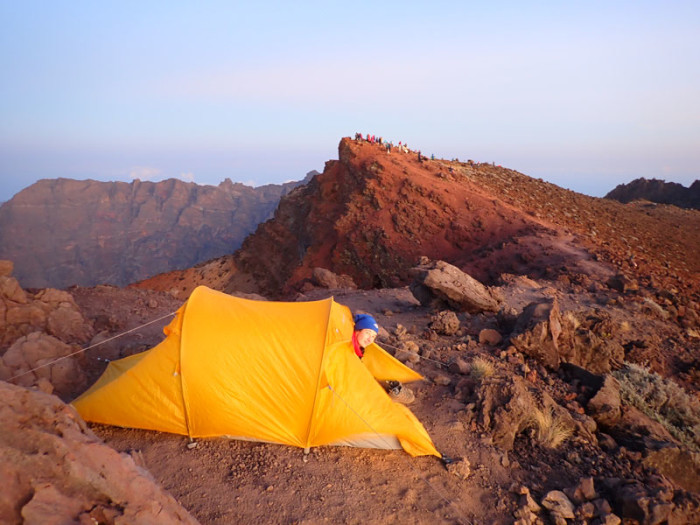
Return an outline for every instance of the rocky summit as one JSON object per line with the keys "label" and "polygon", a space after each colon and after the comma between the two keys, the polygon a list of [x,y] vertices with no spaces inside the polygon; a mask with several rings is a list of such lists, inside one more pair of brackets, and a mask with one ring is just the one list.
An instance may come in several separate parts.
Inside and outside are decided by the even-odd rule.
{"label": "rocky summit", "polygon": [[313,271],[317,266],[350,278],[359,288],[376,288],[406,285],[413,281],[410,273],[422,254],[452,264],[488,285],[497,281],[502,273],[549,279],[578,279],[594,261],[607,262],[615,282],[640,283],[670,289],[697,291],[700,266],[700,215],[694,211],[646,203],[624,205],[611,200],[589,197],[490,163],[430,160],[416,152],[404,153],[395,148],[391,154],[381,145],[346,138],[340,141],[338,160],[328,161],[323,172],[282,198],[273,218],[259,226],[235,254],[212,260],[193,269],[157,276],[138,285],[144,288],[167,290],[186,298],[195,285],[202,284],[229,291],[241,290],[279,297],[314,285]]}
{"label": "rocky summit", "polygon": [[694,181],[692,185],[687,188],[681,184],[655,179],[650,180],[643,178],[638,178],[626,184],[621,184],[605,195],[605,198],[613,199],[624,203],[628,203],[637,200],[644,200],[657,203],[674,205],[683,208],[700,209],[700,180]]}
{"label": "rocky summit", "polygon": [[0,258],[14,260],[16,277],[24,287],[51,287],[62,288],[72,285],[125,284],[176,268],[186,268],[206,260],[233,252],[257,225],[271,216],[281,196],[298,184],[270,185],[254,188],[226,180],[218,186],[204,186],[173,179],[160,182],[102,182],[87,180],[54,179],[40,181],[23,190],[0,207]]}
{"label": "rocky summit", "polygon": [[[74,286],[64,290],[23,288],[10,261],[0,261],[0,390],[6,400],[0,432],[0,476],[10,481],[0,495],[0,522],[151,523],[381,523],[608,524],[649,525],[698,523],[700,503],[700,211],[644,201],[625,203],[584,196],[490,163],[427,158],[416,151],[388,149],[382,144],[342,138],[337,159],[328,162],[323,172],[283,197],[273,217],[258,226],[237,251],[182,270],[170,271],[127,286]],[[291,447],[214,437],[190,441],[186,436],[86,423],[66,404],[96,380],[110,360],[134,355],[162,342],[162,328],[198,284],[257,300],[307,301],[332,297],[355,312],[372,313],[380,325],[377,343],[425,379],[408,385],[411,411],[422,422],[443,457],[410,457],[405,452],[328,446],[304,451]]]}

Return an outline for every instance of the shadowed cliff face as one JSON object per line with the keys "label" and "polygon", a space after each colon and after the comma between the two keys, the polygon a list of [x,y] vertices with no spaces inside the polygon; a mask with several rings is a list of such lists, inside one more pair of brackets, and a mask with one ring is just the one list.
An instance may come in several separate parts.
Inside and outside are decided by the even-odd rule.
{"label": "shadowed cliff face", "polygon": [[86,286],[103,283],[123,285],[169,270],[188,267],[209,259],[234,252],[258,223],[270,217],[280,198],[297,183],[253,188],[227,180],[218,186],[201,186],[172,179],[156,183],[135,181],[131,183],[86,181],[56,179],[40,181],[22,191],[0,207],[0,256],[14,261],[16,278],[26,287],[65,287],[76,284]]}
{"label": "shadowed cliff face", "polygon": [[644,200],[664,204],[670,204],[684,208],[700,209],[700,180],[696,180],[689,188],[677,183],[669,183],[662,180],[654,179],[648,180],[644,178],[639,178],[627,184],[621,184],[607,194],[605,198],[617,200],[623,203],[628,203],[637,200]]}
{"label": "shadowed cliff face", "polygon": [[625,205],[610,200],[585,196],[502,167],[481,163],[418,159],[417,153],[387,152],[382,146],[343,138],[339,146],[339,159],[327,162],[323,172],[282,198],[273,219],[261,224],[234,255],[189,270],[156,277],[138,286],[175,291],[184,299],[198,283],[228,291],[259,292],[272,297],[281,297],[308,286],[314,267],[324,267],[336,273],[349,275],[362,289],[406,285],[410,280],[409,271],[422,255],[452,263],[486,284],[495,282],[504,273],[551,279],[586,274],[592,262],[608,263],[609,269],[651,286],[690,291],[697,289],[700,269],[700,212],[665,206],[639,204]]}

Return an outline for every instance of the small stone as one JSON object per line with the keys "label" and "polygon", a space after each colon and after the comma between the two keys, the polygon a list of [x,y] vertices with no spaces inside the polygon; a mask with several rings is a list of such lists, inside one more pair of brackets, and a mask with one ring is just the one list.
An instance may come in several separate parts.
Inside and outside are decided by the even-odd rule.
{"label": "small stone", "polygon": [[431,317],[431,321],[429,327],[437,333],[445,335],[455,335],[460,327],[460,322],[454,311],[446,310],[437,313]]}
{"label": "small stone", "polygon": [[402,343],[402,349],[408,352],[419,354],[420,347],[413,341],[406,341]]}
{"label": "small stone", "polygon": [[594,479],[591,477],[586,477],[581,480],[576,489],[576,495],[577,499],[581,499],[583,501],[589,501],[594,500],[597,496],[594,485]]}
{"label": "small stone", "polygon": [[460,358],[458,358],[450,364],[448,368],[450,372],[457,373],[464,375],[468,375],[470,371],[470,367],[467,362]]}
{"label": "small stone", "polygon": [[603,525],[620,525],[622,522],[620,518],[616,515],[611,513],[599,518],[600,524]]}
{"label": "small stone", "polygon": [[586,519],[591,519],[596,515],[595,511],[595,507],[592,502],[586,502],[576,509],[576,513],[578,517]]}
{"label": "small stone", "polygon": [[600,447],[604,450],[608,452],[615,451],[618,447],[617,442],[610,435],[600,432],[602,433],[598,433],[598,442]]}
{"label": "small stone", "polygon": [[541,510],[541,506],[533,499],[529,492],[525,494],[521,494],[518,503],[519,507],[527,509],[532,512],[538,512]]}
{"label": "small stone", "polygon": [[574,506],[568,498],[562,491],[555,490],[549,492],[543,499],[541,503],[543,506],[551,511],[552,515],[557,515],[567,519],[572,519],[575,517],[574,510]]}
{"label": "small stone", "polygon": [[479,334],[479,343],[494,346],[499,344],[503,339],[501,335],[497,330],[491,329],[482,329]]}
{"label": "small stone", "polygon": [[459,458],[448,464],[447,467],[448,472],[463,480],[467,479],[471,473],[471,466],[469,461],[465,458]]}
{"label": "small stone", "polygon": [[595,516],[604,516],[611,513],[612,509],[609,503],[606,499],[600,498],[594,500],[591,502],[594,506],[595,510]]}
{"label": "small stone", "polygon": [[435,384],[443,386],[447,386],[451,383],[451,379],[449,376],[442,374],[439,373],[434,375],[432,379]]}

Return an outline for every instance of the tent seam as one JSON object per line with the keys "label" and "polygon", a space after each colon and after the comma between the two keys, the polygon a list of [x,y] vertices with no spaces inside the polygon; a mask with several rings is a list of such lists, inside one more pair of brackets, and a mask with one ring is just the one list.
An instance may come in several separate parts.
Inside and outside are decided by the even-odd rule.
{"label": "tent seam", "polygon": [[179,359],[179,366],[180,370],[179,372],[181,387],[183,406],[183,412],[187,434],[191,441],[193,436],[191,430],[189,405],[186,394],[186,389],[184,381],[183,360],[183,343],[185,328],[185,323],[186,319],[185,315],[187,310],[196,290],[196,287],[190,297],[185,303],[182,312],[182,322],[180,330]]}
{"label": "tent seam", "polygon": [[317,381],[312,408],[310,415],[309,422],[307,426],[307,434],[304,443],[304,448],[310,447],[310,438],[315,419],[315,415],[320,389],[321,379],[325,369],[324,365],[325,363],[326,353],[328,346],[328,336],[332,309],[334,302],[334,298],[330,297],[328,305],[329,304],[327,312],[326,327],[324,334],[323,348]]}

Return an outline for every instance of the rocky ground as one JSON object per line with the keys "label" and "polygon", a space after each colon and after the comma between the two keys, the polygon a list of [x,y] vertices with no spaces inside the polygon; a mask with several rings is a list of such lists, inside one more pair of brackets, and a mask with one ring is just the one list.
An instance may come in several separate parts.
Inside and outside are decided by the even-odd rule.
{"label": "rocky ground", "polygon": [[[611,417],[609,403],[592,402],[610,371],[643,347],[650,353],[664,355],[663,339],[648,327],[663,326],[695,356],[698,341],[684,336],[683,328],[669,329],[656,309],[644,307],[644,299],[631,292],[622,295],[601,284],[610,277],[610,269],[600,262],[589,265],[590,292],[567,282],[550,282],[505,275],[500,285],[486,291],[499,302],[498,312],[467,313],[464,308],[447,308],[437,293],[430,305],[422,305],[408,287],[373,290],[313,288],[295,299],[310,300],[331,295],[354,311],[373,312],[382,326],[379,343],[427,377],[425,381],[411,385],[417,397],[411,407],[441,452],[457,461],[447,467],[434,457],[412,458],[403,452],[335,447],[314,448],[307,457],[301,450],[283,446],[221,439],[202,439],[192,443],[184,436],[90,424],[89,430],[129,461],[147,470],[156,482],[200,523],[514,523],[544,523],[559,518],[561,523],[616,523],[619,516],[627,523],[691,523],[700,510],[697,449],[683,445],[658,424],[618,399],[618,414]],[[73,288],[69,291],[94,332],[91,345],[108,340],[86,352],[80,361],[89,385],[105,367],[105,361],[149,348],[161,340],[161,329],[181,302],[166,293],[104,287]],[[559,350],[585,365],[587,356],[572,357],[578,331],[590,347],[596,336],[610,341],[597,343],[597,355],[607,355],[594,376],[577,367],[546,365],[546,355],[529,354],[527,333],[541,336],[542,318],[551,321],[559,314],[561,329]],[[529,416],[539,412],[554,416],[547,436]],[[54,480],[50,483],[60,494],[75,482]],[[532,303],[545,307],[544,318],[527,310]],[[576,329],[566,326],[572,316],[580,320]],[[605,321],[585,325],[592,314]],[[544,340],[553,339],[548,324]],[[555,298],[560,313],[551,313]]]}

